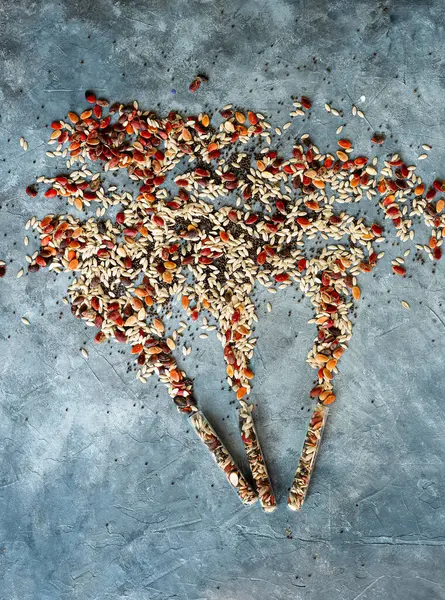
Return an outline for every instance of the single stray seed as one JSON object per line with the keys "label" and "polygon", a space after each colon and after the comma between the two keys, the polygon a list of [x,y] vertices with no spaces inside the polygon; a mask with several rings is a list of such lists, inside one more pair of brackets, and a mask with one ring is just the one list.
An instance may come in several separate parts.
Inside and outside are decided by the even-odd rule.
{"label": "single stray seed", "polygon": [[407,302],[403,300],[402,302],[401,300],[401,304],[406,310],[410,310],[410,306]]}

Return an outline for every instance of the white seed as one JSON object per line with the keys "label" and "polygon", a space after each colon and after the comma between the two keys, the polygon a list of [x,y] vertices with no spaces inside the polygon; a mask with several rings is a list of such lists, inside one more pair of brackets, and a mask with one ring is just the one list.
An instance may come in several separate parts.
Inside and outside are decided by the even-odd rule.
{"label": "white seed", "polygon": [[238,485],[239,479],[239,478],[236,472],[234,471],[230,473],[229,478],[231,484],[236,487]]}
{"label": "white seed", "polygon": [[89,357],[89,355],[86,349],[84,348],[82,348],[81,351],[82,356],[86,359],[90,358]]}
{"label": "white seed", "polygon": [[30,324],[30,322],[26,317],[22,316],[21,319],[22,323],[27,326],[31,325]]}

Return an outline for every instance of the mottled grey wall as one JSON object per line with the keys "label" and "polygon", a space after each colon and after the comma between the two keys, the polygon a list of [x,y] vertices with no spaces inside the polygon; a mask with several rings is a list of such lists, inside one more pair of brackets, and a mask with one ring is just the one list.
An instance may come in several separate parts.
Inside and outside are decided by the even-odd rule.
{"label": "mottled grey wall", "polygon": [[[370,134],[375,128],[389,135],[384,150],[401,149],[408,164],[416,159],[422,143],[432,144],[431,160],[421,163],[421,173],[429,178],[444,176],[444,5],[439,0],[398,2],[254,0],[243,2],[67,0],[39,2],[3,0],[0,4],[0,205],[0,257],[8,261],[8,274],[0,283],[0,600],[296,600],[433,600],[445,598],[444,402],[444,264],[432,275],[432,263],[408,263],[410,279],[390,276],[389,260],[404,250],[385,244],[386,255],[374,274],[361,278],[362,295],[352,341],[335,384],[339,398],[331,413],[308,500],[301,514],[287,513],[285,499],[305,432],[313,373],[304,362],[315,332],[306,323],[311,314],[308,302],[296,303],[290,291],[272,298],[273,312],[266,313],[267,295],[258,293],[259,322],[253,397],[258,403],[258,427],[281,505],[276,513],[267,517],[256,507],[243,508],[184,419],[177,414],[165,390],[152,379],[144,388],[127,369],[127,355],[110,346],[93,347],[91,335],[60,301],[67,281],[45,272],[16,279],[15,274],[24,264],[23,225],[32,213],[43,217],[55,204],[26,198],[23,188],[38,174],[56,172],[55,162],[45,156],[48,122],[82,106],[84,89],[91,88],[114,101],[138,99],[143,106],[195,112],[229,103],[266,112],[273,122],[286,122],[291,94],[307,93],[318,107],[301,131],[309,129],[321,148],[332,141],[339,121],[323,111],[324,101],[349,110],[352,101],[365,110],[371,129],[357,118],[344,129],[362,153],[370,152]],[[215,337],[200,341],[195,334],[192,354],[181,364],[195,376],[196,396],[244,465],[230,392],[220,390],[224,374],[222,351]],[[194,96],[188,92],[188,82],[202,70],[210,79]],[[31,149],[25,154],[17,144],[23,134]],[[83,345],[90,350],[89,362],[78,351]],[[416,238],[423,244],[429,237],[423,228]],[[27,329],[19,319],[23,314],[32,322]],[[402,298],[411,304],[411,312],[400,307]]]}

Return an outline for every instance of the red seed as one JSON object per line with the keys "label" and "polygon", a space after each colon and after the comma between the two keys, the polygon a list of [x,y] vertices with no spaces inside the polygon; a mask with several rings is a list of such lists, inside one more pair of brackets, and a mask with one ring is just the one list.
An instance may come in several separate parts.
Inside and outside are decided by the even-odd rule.
{"label": "red seed", "polygon": [[302,96],[300,100],[302,106],[308,110],[311,108],[312,104],[309,98]]}
{"label": "red seed", "polygon": [[257,263],[260,265],[264,265],[266,261],[267,257],[267,255],[265,251],[261,251],[257,256]]}
{"label": "red seed", "polygon": [[59,130],[62,129],[62,124],[58,121],[53,121],[51,124],[51,128],[55,130]]}
{"label": "red seed", "polygon": [[386,210],[386,214],[391,217],[393,217],[400,214],[399,209],[397,206],[392,206]]}
{"label": "red seed", "polygon": [[289,280],[289,274],[287,273],[283,273],[275,275],[275,280],[278,282],[283,282]]}
{"label": "red seed", "polygon": [[250,225],[253,224],[258,221],[258,216],[255,214],[250,214],[245,220],[246,224]]}
{"label": "red seed", "polygon": [[5,276],[6,272],[6,265],[1,265],[0,268],[0,278],[3,278]]}
{"label": "red seed", "polygon": [[159,227],[160,227],[164,226],[164,222],[163,218],[157,215],[156,215],[154,216],[153,217],[153,223]]}
{"label": "red seed", "polygon": [[34,186],[28,186],[25,191],[26,191],[27,195],[28,195],[31,197],[35,197],[37,196],[37,192]]}
{"label": "red seed", "polygon": [[400,265],[392,265],[392,269],[394,273],[401,276],[405,276],[406,272],[405,268]]}
{"label": "red seed", "polygon": [[254,112],[248,111],[248,118],[249,122],[253,125],[256,125],[258,122],[258,118]]}
{"label": "red seed", "polygon": [[44,267],[46,266],[46,262],[44,258],[40,255],[38,255],[35,260],[35,261],[40,267]]}
{"label": "red seed", "polygon": [[431,200],[436,194],[436,189],[432,188],[430,188],[426,194],[425,198],[427,199],[425,200]]}
{"label": "red seed", "polygon": [[134,237],[138,234],[138,230],[134,228],[124,228],[123,232],[124,234],[125,235],[129,237]]}
{"label": "red seed", "polygon": [[101,331],[97,333],[94,339],[94,342],[97,344],[104,342],[106,338],[105,334]]}
{"label": "red seed", "polygon": [[284,202],[280,200],[279,199],[276,203],[276,207],[278,211],[284,215],[286,214],[286,208]]}
{"label": "red seed", "polygon": [[441,248],[436,246],[433,250],[433,256],[435,260],[440,260],[442,256]]}
{"label": "red seed", "polygon": [[313,388],[310,393],[310,397],[315,398],[319,396],[323,392],[323,388],[321,386],[317,386]]}
{"label": "red seed", "polygon": [[298,217],[297,219],[297,223],[302,227],[306,227],[310,225],[310,221],[307,218],[303,217]]}
{"label": "red seed", "polygon": [[198,77],[193,80],[189,86],[189,90],[190,92],[194,92],[197,91],[201,84],[201,78]]}
{"label": "red seed", "polygon": [[176,185],[180,187],[186,187],[189,185],[189,181],[186,179],[180,178],[175,181]]}
{"label": "red seed", "polygon": [[120,330],[116,330],[114,335],[115,339],[119,342],[124,343],[127,341],[126,335],[121,331]]}
{"label": "red seed", "polygon": [[56,196],[57,196],[57,190],[53,188],[49,188],[44,194],[44,196],[48,198],[52,198]]}
{"label": "red seed", "polygon": [[86,99],[88,103],[95,104],[96,102],[96,97],[93,91],[86,91],[85,96]]}

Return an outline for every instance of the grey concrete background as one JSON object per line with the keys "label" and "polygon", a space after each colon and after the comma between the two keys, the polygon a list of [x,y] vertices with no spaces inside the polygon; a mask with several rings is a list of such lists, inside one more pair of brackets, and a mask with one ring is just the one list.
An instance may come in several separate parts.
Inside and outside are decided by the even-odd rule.
{"label": "grey concrete background", "polygon": [[[151,379],[144,388],[127,369],[128,356],[112,346],[93,347],[92,336],[61,302],[67,280],[44,273],[16,279],[17,270],[24,264],[23,227],[30,215],[46,215],[55,205],[25,197],[24,188],[38,174],[56,172],[56,164],[44,155],[48,122],[82,106],[84,89],[91,88],[114,101],[138,99],[143,106],[194,112],[231,103],[265,112],[273,122],[286,122],[292,94],[308,94],[318,106],[309,123],[301,124],[322,147],[333,140],[338,121],[322,110],[325,101],[349,111],[351,100],[364,109],[372,127],[391,135],[382,152],[400,149],[408,163],[416,159],[422,142],[433,145],[430,160],[420,164],[427,179],[445,175],[442,158],[445,109],[444,5],[439,0],[394,2],[253,0],[244,2],[79,0],[37,2],[1,0],[0,85],[0,257],[8,261],[8,274],[0,283],[0,600],[268,600],[375,600],[383,598],[421,600],[445,599],[445,510],[443,384],[445,275],[442,263],[432,276],[432,264],[408,263],[410,279],[390,276],[389,261],[402,251],[390,245],[376,273],[362,278],[363,299],[359,305],[354,335],[337,380],[338,403],[332,409],[309,498],[301,514],[287,513],[285,499],[305,431],[313,373],[304,361],[315,331],[305,323],[311,314],[308,302],[296,303],[291,292],[273,297],[273,313],[266,313],[267,296],[258,292],[259,341],[254,364],[256,374],[253,396],[258,405],[258,426],[280,502],[279,511],[268,517],[257,507],[243,508],[187,424],[175,411],[164,389]],[[229,445],[243,462],[231,394],[219,383],[224,377],[223,354],[215,337],[200,341],[195,333],[192,355],[182,364],[195,376],[196,395]],[[363,153],[371,152],[366,122],[349,118],[346,132]],[[188,82],[202,70],[210,79],[194,96],[188,92]],[[31,147],[26,155],[18,145],[23,134]],[[420,227],[416,238],[425,243],[429,235]],[[84,346],[91,352],[86,362],[78,350]],[[402,298],[411,304],[411,312],[401,309]],[[19,320],[23,314],[32,322],[28,329]]]}

